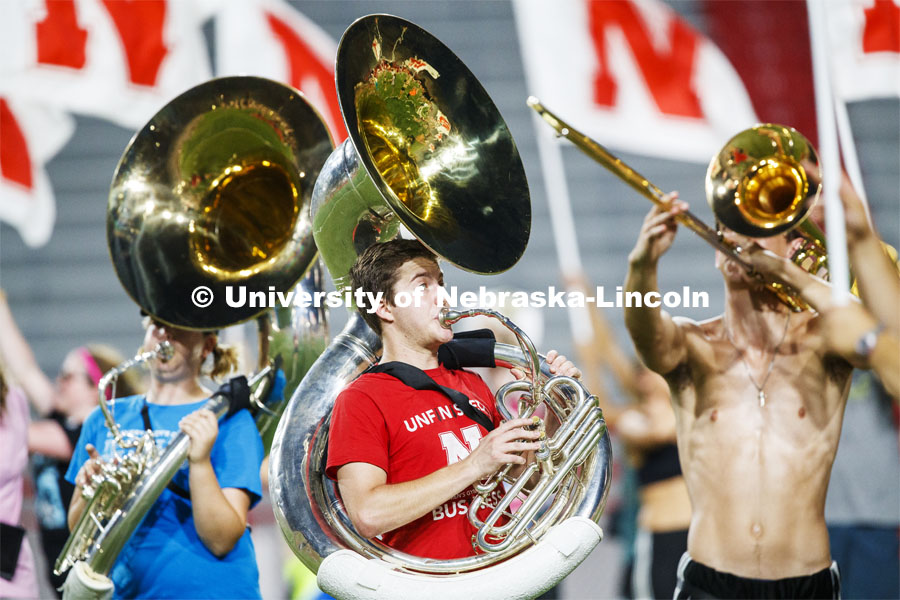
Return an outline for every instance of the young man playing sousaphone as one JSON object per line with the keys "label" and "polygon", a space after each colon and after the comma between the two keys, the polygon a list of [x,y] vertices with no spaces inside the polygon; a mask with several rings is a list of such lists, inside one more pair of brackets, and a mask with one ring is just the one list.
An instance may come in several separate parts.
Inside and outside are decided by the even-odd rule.
{"label": "young man playing sousaphone", "polygon": [[[679,451],[693,510],[687,552],[680,563],[676,594],[678,598],[767,597],[839,597],[838,569],[831,559],[824,510],[830,470],[837,448],[852,368],[848,362],[827,350],[820,316],[812,310],[794,314],[736,262],[717,251],[716,264],[725,281],[725,310],[721,316],[702,322],[672,316],[654,307],[627,307],[625,313],[626,324],[643,362],[667,379],[676,415]],[[670,193],[667,206],[653,208],[644,221],[638,240],[630,255],[626,290],[648,293],[657,289],[657,263],[674,241],[677,215],[687,208]],[[746,249],[745,256],[763,276],[792,285],[815,309],[830,292],[828,286],[782,258],[789,255],[790,243],[784,235],[752,241],[727,230],[724,237]]]}
{"label": "young man playing sousaphone", "polygon": [[[475,531],[466,514],[475,492],[471,485],[508,463],[525,464],[522,453],[538,449],[539,431],[524,428],[532,423],[532,419],[515,419],[502,423],[494,404],[493,394],[479,376],[463,370],[451,370],[438,362],[438,347],[452,339],[453,333],[441,325],[443,275],[434,254],[416,240],[396,240],[372,246],[362,253],[350,273],[353,288],[382,295],[373,314],[360,305],[360,313],[383,340],[383,353],[380,365],[357,378],[337,398],[331,420],[327,475],[337,481],[345,507],[358,532],[369,539],[378,536],[392,548],[414,555],[439,559],[455,559],[475,554],[471,540]],[[551,372],[580,378],[580,371],[553,350],[546,355]],[[416,389],[398,379],[412,368],[444,388]],[[418,300],[405,307],[393,300],[403,292]]]}

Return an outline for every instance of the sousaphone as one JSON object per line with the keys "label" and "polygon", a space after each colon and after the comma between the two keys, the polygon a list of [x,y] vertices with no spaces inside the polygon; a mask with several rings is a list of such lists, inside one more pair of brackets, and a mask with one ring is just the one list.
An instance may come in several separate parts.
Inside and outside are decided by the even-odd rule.
{"label": "sousaphone", "polygon": [[[301,287],[318,282],[312,265],[316,254],[308,212],[313,183],[334,144],[322,120],[297,89],[259,77],[228,77],[199,84],[166,104],[133,138],[119,162],[113,180],[107,210],[108,245],[113,264],[124,289],[149,316],[171,326],[204,331],[226,327],[255,317],[267,307],[228,305],[228,286],[245,286],[250,290],[287,292],[310,270]],[[101,379],[100,404],[116,443],[117,460],[110,461],[84,489],[90,501],[55,565],[57,573],[76,565],[66,585],[66,597],[103,596],[111,593],[112,583],[106,576],[127,541],[184,460],[190,442],[184,434],[177,435],[165,449],[158,447],[151,432],[120,431],[105,398],[105,386],[127,368],[172,351],[163,344],[155,351],[142,354],[109,372]],[[285,354],[284,368],[289,378],[304,367],[297,360],[304,346],[313,346],[324,336],[322,316],[313,312],[275,319],[277,350]],[[213,395],[204,406],[220,417],[230,408],[221,395]],[[261,387],[251,397],[258,415],[273,416],[271,407],[261,404],[266,391]],[[292,333],[283,325],[298,325]]]}
{"label": "sousaphone", "polygon": [[[341,39],[336,60],[336,88],[349,138],[330,155],[316,183],[312,203],[313,232],[322,258],[339,290],[349,283],[348,272],[359,254],[371,245],[395,238],[403,227],[443,259],[463,269],[482,274],[502,273],[521,258],[530,235],[531,215],[526,177],[513,137],[495,105],[473,74],[443,43],[415,24],[390,15],[370,15],[353,22]],[[318,572],[320,588],[340,597],[458,597],[460,590],[477,588],[481,597],[513,597],[533,594],[563,571],[563,562],[582,559],[593,545],[561,531],[550,553],[528,555],[523,566],[515,552],[484,554],[450,561],[411,556],[360,536],[353,528],[325,471],[330,411],[339,392],[379,357],[381,341],[353,310],[347,325],[304,377],[276,431],[270,462],[270,488],[275,514],[290,547],[307,567]],[[596,519],[605,501],[608,481],[608,435],[596,444],[601,458],[578,509]],[[526,364],[530,358],[511,348],[509,364]],[[599,542],[598,527],[591,521],[586,535]],[[498,569],[517,573],[514,582]]]}

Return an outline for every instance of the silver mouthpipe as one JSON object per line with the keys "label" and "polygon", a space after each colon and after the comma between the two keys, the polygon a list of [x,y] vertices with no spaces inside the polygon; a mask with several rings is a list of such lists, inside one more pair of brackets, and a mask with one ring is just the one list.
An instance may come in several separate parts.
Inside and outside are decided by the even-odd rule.
{"label": "silver mouthpipe", "polygon": [[439,317],[440,324],[445,328],[449,328],[454,324],[463,318],[474,315],[468,314],[475,311],[458,311],[447,308],[441,310]]}
{"label": "silver mouthpipe", "polygon": [[109,409],[106,396],[106,391],[109,386],[114,385],[119,376],[133,367],[158,357],[163,362],[168,361],[174,354],[174,349],[168,341],[164,341],[159,344],[153,350],[141,353],[113,368],[103,375],[98,383],[99,404],[107,425],[116,441],[120,441],[120,431]]}
{"label": "silver mouthpipe", "polygon": [[529,378],[535,398],[540,394],[539,378],[540,370],[540,357],[532,341],[519,327],[503,314],[490,309],[474,309],[459,311],[443,307],[439,316],[439,320],[442,326],[447,328],[464,318],[479,316],[485,316],[493,318],[499,321],[516,336],[519,346],[528,361],[531,373]]}

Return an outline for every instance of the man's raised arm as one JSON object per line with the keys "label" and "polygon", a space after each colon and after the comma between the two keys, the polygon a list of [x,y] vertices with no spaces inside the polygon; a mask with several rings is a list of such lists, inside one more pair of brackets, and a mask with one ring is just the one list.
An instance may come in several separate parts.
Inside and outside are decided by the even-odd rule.
{"label": "man's raised arm", "polygon": [[[645,218],[636,245],[630,254],[625,286],[626,292],[640,292],[644,298],[648,292],[658,292],[657,267],[659,259],[673,243],[677,228],[675,216],[688,208],[685,203],[677,201],[677,193],[671,193],[665,197],[670,202],[668,210],[656,205]],[[642,303],[641,307],[625,306],[625,322],[639,356],[650,369],[661,374],[667,374],[685,359],[686,348],[682,331],[673,321],[670,315],[658,307],[648,307]]]}

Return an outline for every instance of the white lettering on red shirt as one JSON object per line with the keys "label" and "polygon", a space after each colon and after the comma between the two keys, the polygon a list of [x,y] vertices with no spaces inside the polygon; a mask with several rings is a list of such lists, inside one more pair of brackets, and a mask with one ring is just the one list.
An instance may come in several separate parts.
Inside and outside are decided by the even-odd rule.
{"label": "white lettering on red shirt", "polygon": [[438,434],[442,446],[447,456],[447,466],[453,464],[467,457],[478,445],[482,436],[479,425],[472,425],[459,429],[465,441],[465,446],[453,431],[445,431]]}

